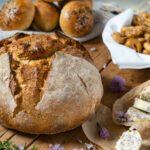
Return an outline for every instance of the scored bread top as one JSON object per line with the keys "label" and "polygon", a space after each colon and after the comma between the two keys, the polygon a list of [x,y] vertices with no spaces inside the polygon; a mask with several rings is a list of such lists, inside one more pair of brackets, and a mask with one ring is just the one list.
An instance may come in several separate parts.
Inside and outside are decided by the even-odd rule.
{"label": "scored bread top", "polygon": [[29,35],[20,33],[0,42],[0,86],[4,86],[0,90],[0,122],[5,126],[29,133],[57,133],[71,129],[79,125],[91,115],[95,110],[100,102],[103,90],[99,73],[92,63],[92,61],[86,49],[79,43],[64,37],[57,34],[51,35]]}

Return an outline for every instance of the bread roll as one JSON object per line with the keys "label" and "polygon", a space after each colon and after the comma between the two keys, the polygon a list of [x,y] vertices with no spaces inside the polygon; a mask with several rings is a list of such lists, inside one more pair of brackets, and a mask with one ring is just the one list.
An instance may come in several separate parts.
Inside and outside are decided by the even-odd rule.
{"label": "bread roll", "polygon": [[33,25],[32,25],[35,30],[36,30],[47,31],[45,32],[53,30],[58,24],[59,20],[59,15],[60,13],[58,9],[54,4],[45,2],[40,0],[38,0],[34,2],[35,7],[36,9]]}
{"label": "bread roll", "polygon": [[63,0],[44,0],[42,1],[49,2],[59,2]]}
{"label": "bread roll", "polygon": [[61,8],[67,3],[71,1],[80,1],[85,3],[83,4],[86,4],[92,11],[93,7],[93,0],[60,0],[59,5],[60,9]]}
{"label": "bread roll", "polygon": [[0,96],[0,123],[6,127],[15,129],[23,132],[37,134],[53,134],[70,130],[80,125],[92,115],[99,105],[103,93],[103,89],[99,72],[93,64],[91,59],[87,51],[82,45],[75,41],[61,37],[58,35],[29,35],[19,34],[0,42],[1,46],[0,51]]}
{"label": "bread roll", "polygon": [[6,3],[0,12],[0,28],[3,30],[24,30],[28,29],[32,22],[34,17],[35,10],[34,6],[30,0],[11,0],[7,3]]}
{"label": "bread roll", "polygon": [[63,7],[63,8],[61,12],[60,19],[60,26],[64,33],[69,36],[74,37],[81,37],[86,35],[92,30],[94,22],[94,18],[92,12],[89,7],[88,7],[82,2],[77,1],[73,1],[68,3]]}

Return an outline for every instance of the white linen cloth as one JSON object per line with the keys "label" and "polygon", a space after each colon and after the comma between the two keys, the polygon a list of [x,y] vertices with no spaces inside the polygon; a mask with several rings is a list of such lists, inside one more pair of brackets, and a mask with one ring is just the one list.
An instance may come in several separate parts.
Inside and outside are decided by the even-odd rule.
{"label": "white linen cloth", "polygon": [[113,63],[118,65],[120,69],[138,69],[149,68],[150,66],[150,55],[146,55],[139,53],[138,53],[134,50],[123,45],[119,44],[113,40],[112,35],[115,32],[120,32],[121,28],[124,26],[126,26],[131,25],[132,17],[133,19],[134,11],[131,9],[129,9],[112,18],[108,21],[103,31],[102,36],[103,40],[105,44],[108,48],[111,54]]}

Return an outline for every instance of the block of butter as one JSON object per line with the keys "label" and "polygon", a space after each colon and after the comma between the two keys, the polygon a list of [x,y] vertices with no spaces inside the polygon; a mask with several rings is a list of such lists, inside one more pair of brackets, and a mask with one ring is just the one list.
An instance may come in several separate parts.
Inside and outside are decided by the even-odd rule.
{"label": "block of butter", "polygon": [[149,113],[150,113],[150,102],[137,98],[136,97],[133,105],[133,107],[134,107],[141,110],[146,112]]}
{"label": "block of butter", "polygon": [[131,121],[139,122],[144,121],[150,121],[150,115],[137,109],[133,107],[130,107],[127,111],[128,116],[128,120]]}

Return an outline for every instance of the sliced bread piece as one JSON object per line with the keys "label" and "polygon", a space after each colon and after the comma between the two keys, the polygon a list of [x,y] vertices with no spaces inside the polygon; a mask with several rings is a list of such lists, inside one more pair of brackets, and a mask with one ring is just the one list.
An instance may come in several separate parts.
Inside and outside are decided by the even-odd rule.
{"label": "sliced bread piece", "polygon": [[140,122],[141,121],[150,121],[150,115],[137,109],[133,107],[130,107],[127,112],[128,116],[129,116],[128,119],[130,121]]}
{"label": "sliced bread piece", "polygon": [[141,136],[138,131],[131,129],[127,130],[129,131],[123,132],[123,133],[119,140],[117,141],[116,145],[116,149],[119,150],[139,150],[141,146],[142,142],[142,140]]}
{"label": "sliced bread piece", "polygon": [[134,107],[141,110],[146,112],[149,113],[150,113],[150,102],[137,98],[136,97],[133,105],[133,107]]}

